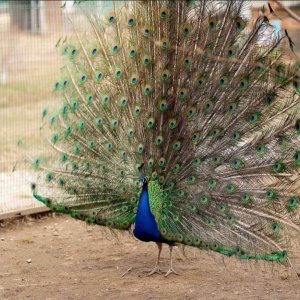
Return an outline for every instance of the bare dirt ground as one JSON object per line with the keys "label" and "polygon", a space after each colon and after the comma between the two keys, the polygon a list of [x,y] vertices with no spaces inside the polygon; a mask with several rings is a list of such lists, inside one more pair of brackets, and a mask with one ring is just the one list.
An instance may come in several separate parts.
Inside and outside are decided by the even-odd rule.
{"label": "bare dirt ground", "polygon": [[[300,299],[300,284],[295,274],[281,266],[264,263],[254,263],[242,262],[232,258],[224,258],[219,255],[212,255],[204,251],[188,249],[185,257],[179,248],[174,253],[174,261],[175,269],[182,275],[178,276],[172,274],[166,278],[162,275],[156,274],[148,278],[143,271],[153,267],[157,253],[156,245],[152,243],[143,243],[135,240],[129,236],[122,237],[120,241],[95,226],[87,226],[83,223],[64,216],[55,217],[47,216],[40,219],[32,219],[3,224],[0,228],[0,299],[43,299],[47,300],[76,299],[253,299]],[[165,271],[169,266],[169,254],[168,247],[164,247],[161,260],[161,266]],[[128,270],[125,276],[120,277]]]}

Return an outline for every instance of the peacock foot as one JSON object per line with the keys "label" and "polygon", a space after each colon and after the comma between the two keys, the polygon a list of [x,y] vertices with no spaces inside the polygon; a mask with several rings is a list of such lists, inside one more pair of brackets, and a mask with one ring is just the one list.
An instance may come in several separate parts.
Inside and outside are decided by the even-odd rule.
{"label": "peacock foot", "polygon": [[172,268],[168,270],[164,276],[166,277],[173,273],[173,274],[181,276],[180,275],[180,274],[176,272],[173,268]]}
{"label": "peacock foot", "polygon": [[158,274],[162,274],[162,269],[160,269],[158,265],[156,265],[153,270],[149,272],[150,271],[144,271],[148,273],[147,276],[150,276],[157,273]]}

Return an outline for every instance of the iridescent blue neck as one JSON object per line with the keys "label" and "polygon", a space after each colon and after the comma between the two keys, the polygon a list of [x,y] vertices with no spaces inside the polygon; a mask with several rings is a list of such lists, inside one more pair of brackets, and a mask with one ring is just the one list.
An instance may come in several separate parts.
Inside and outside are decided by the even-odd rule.
{"label": "iridescent blue neck", "polygon": [[133,232],[134,236],[138,239],[147,242],[151,241],[158,242],[164,242],[164,241],[160,234],[154,217],[150,209],[147,184],[146,181],[143,185],[142,191],[140,195],[139,201],[136,218],[135,226]]}

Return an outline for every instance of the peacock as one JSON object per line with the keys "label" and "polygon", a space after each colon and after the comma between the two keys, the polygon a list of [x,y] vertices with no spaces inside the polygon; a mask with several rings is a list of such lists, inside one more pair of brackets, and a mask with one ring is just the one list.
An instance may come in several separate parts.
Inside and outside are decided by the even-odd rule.
{"label": "peacock", "polygon": [[245,16],[245,10],[249,4],[242,0],[215,1],[209,0],[150,0],[115,3],[111,12],[99,15],[86,2],[78,4],[85,13],[88,29],[83,33],[74,25],[72,34],[55,45],[65,62],[52,86],[58,100],[52,111],[44,108],[42,116],[44,134],[50,145],[46,154],[30,158],[37,178],[32,185],[34,197],[55,212],[67,214],[76,219],[115,230],[132,232],[137,239],[146,242],[155,242],[158,247],[158,257],[154,268],[149,274],[162,273],[159,263],[163,244],[170,246],[170,270],[164,275],[177,274],[172,265],[172,248],[181,244],[243,260],[262,260],[290,265],[295,251],[292,244],[298,241],[300,226],[300,83],[299,64],[293,60],[295,56],[289,48],[290,36],[273,28],[270,16],[264,9],[255,21],[249,21]]}

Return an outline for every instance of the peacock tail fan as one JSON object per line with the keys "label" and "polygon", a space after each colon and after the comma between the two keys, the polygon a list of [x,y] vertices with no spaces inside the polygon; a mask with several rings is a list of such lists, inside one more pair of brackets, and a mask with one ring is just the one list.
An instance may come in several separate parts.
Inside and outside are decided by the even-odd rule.
{"label": "peacock tail fan", "polygon": [[286,263],[293,252],[290,245],[291,231],[300,231],[300,189],[299,182],[300,149],[299,140],[300,128],[299,65],[291,63],[285,51],[288,46],[287,38],[275,32],[264,15],[251,23],[243,17],[246,1],[132,1],[120,6],[100,17],[94,16],[90,9],[86,16],[90,29],[83,35],[74,26],[74,34],[58,44],[58,48],[65,61],[60,77],[52,86],[61,102],[53,113],[42,112],[51,132],[47,135],[51,148],[51,155],[34,158],[32,164],[38,175],[33,195],[53,210],[90,223],[126,230],[135,222],[138,202],[141,191],[139,176],[147,177],[150,207],[162,237],[168,241],[181,243],[244,259],[260,259]]}

